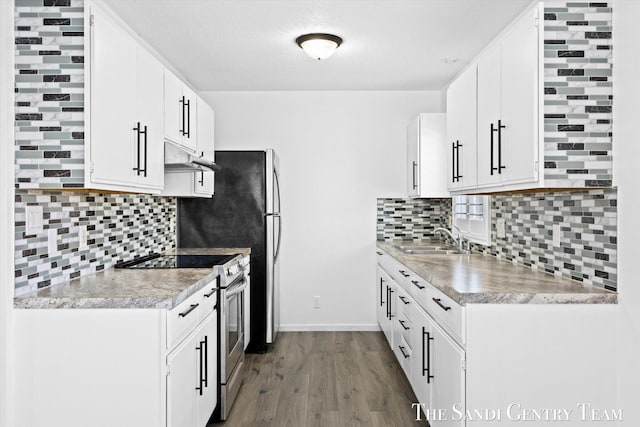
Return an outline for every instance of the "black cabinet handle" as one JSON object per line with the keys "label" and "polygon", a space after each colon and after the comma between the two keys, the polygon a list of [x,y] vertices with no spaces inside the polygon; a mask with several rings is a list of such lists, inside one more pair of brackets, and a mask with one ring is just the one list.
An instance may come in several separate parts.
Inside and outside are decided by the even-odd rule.
{"label": "black cabinet handle", "polygon": [[394,317],[392,313],[392,295],[394,291],[393,289],[389,288],[388,304],[389,308],[389,319],[391,319]]}
{"label": "black cabinet handle", "polygon": [[203,376],[203,343],[201,340],[196,348],[199,354],[199,384],[195,389],[199,391],[199,395],[203,395],[203,381],[204,383]]}
{"label": "black cabinet handle", "polygon": [[455,143],[452,142],[452,182],[455,183],[456,181],[456,172],[455,168],[456,158],[456,152]]}
{"label": "black cabinet handle", "polygon": [[401,352],[405,359],[411,357],[405,353],[404,350],[405,347],[403,346],[399,346],[399,348]]}
{"label": "black cabinet handle", "polygon": [[197,307],[199,306],[199,303],[195,303],[197,304],[191,304],[189,309],[186,310],[186,311],[179,314],[179,317],[185,317],[190,313]]}
{"label": "black cabinet handle", "polygon": [[411,274],[407,274],[406,271],[402,270],[399,270],[400,273],[405,277],[409,277],[410,275]]}
{"label": "black cabinet handle", "polygon": [[137,122],[137,126],[132,129],[137,132],[136,133],[137,145],[137,166],[132,169],[136,172],[139,177],[141,171],[140,166],[141,149],[140,148],[140,137],[141,131],[140,122]]}
{"label": "black cabinet handle", "polygon": [[499,169],[495,167],[494,166],[494,132],[498,131],[498,129],[494,127],[494,123],[491,123],[490,126],[490,174],[493,175],[495,171]]}
{"label": "black cabinet handle", "polygon": [[411,281],[411,283],[412,283],[421,290],[426,288],[425,287],[424,285],[420,285],[418,281]]}
{"label": "black cabinet handle", "polygon": [[417,187],[416,170],[417,172],[417,164],[414,160],[414,162],[412,162],[412,175],[413,185],[413,189],[416,189]]}
{"label": "black cabinet handle", "polygon": [[389,305],[390,299],[390,288],[391,287],[387,286],[386,297],[387,297],[385,302],[386,304],[386,316],[389,320],[390,318],[390,303]]}
{"label": "black cabinet handle", "polygon": [[[430,383],[430,380],[435,377],[430,374],[430,341],[434,339],[431,337],[429,332],[427,332],[425,327],[422,327],[422,376],[425,376],[425,372],[427,379],[427,383]],[[425,368],[425,336],[427,337],[426,346],[426,362],[427,366]]]}
{"label": "black cabinet handle", "polygon": [[456,182],[459,182],[462,177],[462,175],[460,175],[460,149],[463,145],[459,143],[458,139],[456,142],[456,174],[455,179],[456,177]]}
{"label": "black cabinet handle", "polygon": [[384,279],[381,276],[380,281],[380,305],[381,307],[384,303],[382,293],[384,292],[382,291]]}
{"label": "black cabinet handle", "polygon": [[199,181],[198,182],[202,188],[203,186],[204,188],[204,171],[201,170],[200,173],[201,173],[201,177]]}
{"label": "black cabinet handle", "polygon": [[186,131],[184,134],[188,138],[190,138],[190,100],[187,100],[186,103],[187,112]]}
{"label": "black cabinet handle", "polygon": [[203,343],[204,347],[204,384],[205,388],[208,387],[208,336],[205,335]]}
{"label": "black cabinet handle", "polygon": [[400,295],[402,296],[399,296],[399,297],[404,304],[407,305],[411,302],[409,301],[407,301],[404,296]]}
{"label": "black cabinet handle", "polygon": [[384,254],[382,252],[376,251],[377,255],[381,256]]}
{"label": "black cabinet handle", "polygon": [[186,123],[185,118],[186,116],[185,111],[186,105],[186,101],[184,96],[183,95],[179,102],[182,106],[182,120],[180,132],[182,135],[186,135]]}
{"label": "black cabinet handle", "polygon": [[204,297],[207,298],[211,297],[216,292],[216,288],[212,288],[210,292],[206,294],[204,294]]}
{"label": "black cabinet handle", "polygon": [[146,176],[147,178],[147,150],[148,144],[147,131],[147,127],[145,124],[144,129],[145,130],[141,130],[140,129],[139,134],[144,134],[144,168],[138,170],[138,174],[143,173],[145,178]]}
{"label": "black cabinet handle", "polygon": [[404,330],[409,330],[410,328],[406,326],[404,321],[399,319],[399,323],[400,323]]}
{"label": "black cabinet handle", "polygon": [[451,307],[446,306],[442,304],[441,299],[433,297],[432,300],[439,306],[444,310],[447,311],[451,309]]}
{"label": "black cabinet handle", "polygon": [[216,303],[213,308],[213,310],[217,310],[218,306],[218,304]]}
{"label": "black cabinet handle", "polygon": [[498,129],[497,127],[498,135],[498,173],[501,174],[502,169],[505,169],[505,166],[502,165],[502,146],[501,141],[502,129],[506,128],[506,126],[502,124],[502,120],[498,120]]}

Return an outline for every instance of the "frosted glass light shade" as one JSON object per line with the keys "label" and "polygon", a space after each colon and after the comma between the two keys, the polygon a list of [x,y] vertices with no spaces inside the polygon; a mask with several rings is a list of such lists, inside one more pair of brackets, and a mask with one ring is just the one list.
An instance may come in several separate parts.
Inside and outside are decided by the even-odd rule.
{"label": "frosted glass light shade", "polygon": [[340,37],[334,35],[321,33],[316,33],[312,34],[308,34],[297,37],[296,42],[303,50],[307,55],[314,59],[318,59],[318,60],[326,58],[333,54],[337,48],[341,45],[342,41]]}

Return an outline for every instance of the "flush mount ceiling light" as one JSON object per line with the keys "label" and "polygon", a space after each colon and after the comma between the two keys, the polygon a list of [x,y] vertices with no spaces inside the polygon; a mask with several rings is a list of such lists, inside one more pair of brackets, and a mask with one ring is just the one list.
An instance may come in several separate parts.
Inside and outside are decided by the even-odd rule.
{"label": "flush mount ceiling light", "polygon": [[296,40],[296,42],[305,53],[312,58],[320,60],[331,56],[342,43],[342,38],[335,35],[323,33],[312,33],[299,36]]}

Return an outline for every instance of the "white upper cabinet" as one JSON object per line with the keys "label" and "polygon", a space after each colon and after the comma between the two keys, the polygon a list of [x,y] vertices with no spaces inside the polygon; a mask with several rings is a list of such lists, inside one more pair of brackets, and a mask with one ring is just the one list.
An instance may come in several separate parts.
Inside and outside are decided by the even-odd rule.
{"label": "white upper cabinet", "polygon": [[477,79],[475,67],[470,67],[451,84],[447,91],[447,138],[444,147],[447,153],[446,159],[447,171],[447,188],[451,191],[473,188],[477,185],[476,155],[477,151],[476,132],[476,97]]}
{"label": "white upper cabinet", "polygon": [[192,153],[196,153],[197,147],[197,132],[196,128],[197,116],[197,95],[183,82],[169,70],[165,69],[164,78],[164,97],[165,139],[184,148]]}
{"label": "white upper cabinet", "polygon": [[202,157],[215,162],[215,130],[214,121],[215,115],[213,110],[203,99],[198,96],[197,99],[197,145],[196,154],[198,157]]}
{"label": "white upper cabinet", "polygon": [[539,139],[538,128],[539,118],[538,109],[540,94],[538,66],[539,62],[537,15],[538,10],[534,8],[514,24],[499,42],[492,46],[478,61],[478,90],[477,94],[478,116],[478,186],[482,187],[513,183],[535,182],[538,177],[538,153]]}
{"label": "white upper cabinet", "polygon": [[92,22],[90,56],[90,114],[87,121],[89,132],[87,151],[90,163],[85,174],[85,187],[111,190],[157,192],[163,187],[163,156],[162,65],[141,46],[132,36],[105,11],[94,5],[91,9]]}
{"label": "white upper cabinet", "polygon": [[544,145],[542,139],[543,99],[542,69],[544,61],[542,54],[542,31],[539,23],[543,8],[541,3],[529,8],[496,39],[463,74],[452,83],[447,92],[447,123],[448,145],[453,152],[449,168],[449,190],[455,194],[502,191],[537,188],[544,186],[544,162],[540,161]]}
{"label": "white upper cabinet", "polygon": [[446,138],[446,114],[436,113],[429,114],[423,113],[416,117],[408,126],[407,141],[407,192],[410,197],[449,197],[445,177],[446,151],[443,146]]}

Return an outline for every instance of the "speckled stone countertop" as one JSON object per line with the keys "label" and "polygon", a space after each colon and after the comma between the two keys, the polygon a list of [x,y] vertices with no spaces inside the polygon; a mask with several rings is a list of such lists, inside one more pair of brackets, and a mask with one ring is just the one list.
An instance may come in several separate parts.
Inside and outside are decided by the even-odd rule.
{"label": "speckled stone countertop", "polygon": [[[214,280],[217,274],[213,269],[199,268],[157,269],[118,269],[110,268],[103,271],[81,277],[18,297],[14,299],[14,307],[28,309],[75,308],[140,308],[171,309]],[[210,248],[208,249],[177,249],[164,252],[168,255],[184,254],[229,255],[239,253],[245,255],[250,255],[250,248]]]}
{"label": "speckled stone countertop", "polygon": [[605,290],[571,280],[540,272],[483,254],[457,255],[406,254],[394,246],[395,242],[386,242],[378,241],[377,246],[461,305],[477,303],[529,304],[617,304],[617,293]]}

